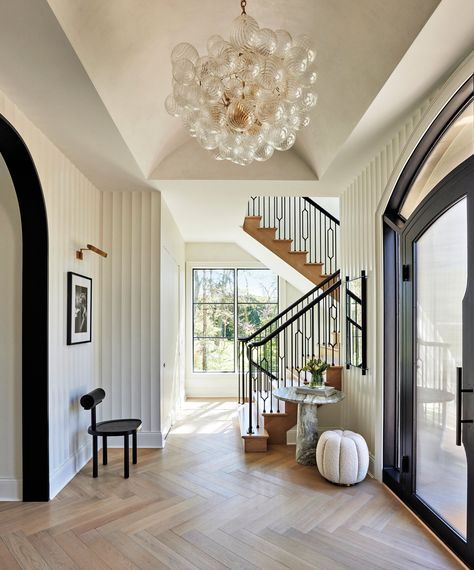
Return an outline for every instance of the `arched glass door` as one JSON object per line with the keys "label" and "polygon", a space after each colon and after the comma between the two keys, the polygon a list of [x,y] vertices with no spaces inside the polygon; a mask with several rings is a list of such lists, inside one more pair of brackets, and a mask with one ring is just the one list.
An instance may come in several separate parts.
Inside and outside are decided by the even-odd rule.
{"label": "arched glass door", "polygon": [[467,461],[464,447],[456,442],[457,418],[456,400],[462,396],[457,389],[457,370],[462,367],[463,314],[462,306],[467,284],[468,252],[467,229],[467,198],[463,197],[439,216],[412,244],[415,253],[414,276],[416,287],[413,319],[415,332],[415,368],[416,442],[415,491],[417,496],[433,509],[441,518],[463,537],[467,537]]}
{"label": "arched glass door", "polygon": [[403,172],[385,215],[384,244],[385,275],[384,482],[427,523],[429,527],[468,564],[474,566],[474,278],[474,92],[472,78],[453,99],[421,141]]}
{"label": "arched glass door", "polygon": [[401,233],[401,260],[405,273],[401,286],[400,361],[402,407],[400,413],[402,467],[405,471],[402,485],[418,508],[418,512],[465,557],[474,554],[474,424],[469,420],[474,420],[474,367],[469,363],[470,353],[474,351],[474,315],[472,308],[474,301],[473,274],[469,270],[474,264],[474,160],[468,160],[446,177],[417,209]]}

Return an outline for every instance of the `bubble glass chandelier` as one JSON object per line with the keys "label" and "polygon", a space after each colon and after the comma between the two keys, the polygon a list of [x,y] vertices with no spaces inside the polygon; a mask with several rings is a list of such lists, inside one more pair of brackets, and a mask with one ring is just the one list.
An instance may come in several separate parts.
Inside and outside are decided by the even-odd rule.
{"label": "bubble glass chandelier", "polygon": [[246,0],[241,0],[241,15],[233,21],[229,42],[218,35],[211,36],[207,43],[207,55],[200,56],[194,46],[188,43],[178,43],[171,53],[173,93],[165,99],[165,108],[170,115],[181,118],[186,129],[204,149],[211,151],[217,160],[226,160],[244,166],[255,161],[266,161],[273,155],[274,150],[283,151],[290,149],[296,141],[296,132],[310,123],[310,112],[317,102],[317,96],[314,90],[317,74],[314,64],[316,53],[308,36],[300,35],[293,38],[287,31],[260,28],[256,20],[246,13]]}

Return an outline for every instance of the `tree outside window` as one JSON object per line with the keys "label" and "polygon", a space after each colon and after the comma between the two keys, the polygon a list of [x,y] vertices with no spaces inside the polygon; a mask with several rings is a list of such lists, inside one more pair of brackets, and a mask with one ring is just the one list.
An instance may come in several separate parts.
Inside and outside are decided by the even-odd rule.
{"label": "tree outside window", "polygon": [[193,269],[193,372],[235,372],[236,349],[235,334],[237,329],[238,337],[247,336],[266,323],[278,313],[278,277],[267,269]]}

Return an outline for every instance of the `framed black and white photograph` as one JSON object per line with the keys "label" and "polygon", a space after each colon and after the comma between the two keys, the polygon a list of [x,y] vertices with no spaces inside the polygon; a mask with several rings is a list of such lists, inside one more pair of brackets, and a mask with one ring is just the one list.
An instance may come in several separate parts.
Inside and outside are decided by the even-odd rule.
{"label": "framed black and white photograph", "polygon": [[67,303],[67,344],[71,345],[91,342],[92,338],[92,279],[69,271],[67,283],[68,288]]}

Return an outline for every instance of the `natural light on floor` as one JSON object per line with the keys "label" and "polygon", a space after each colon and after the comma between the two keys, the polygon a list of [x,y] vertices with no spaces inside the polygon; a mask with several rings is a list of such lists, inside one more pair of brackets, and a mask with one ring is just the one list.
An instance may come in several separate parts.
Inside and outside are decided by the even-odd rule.
{"label": "natural light on floor", "polygon": [[183,405],[179,418],[172,429],[172,434],[181,435],[194,433],[197,434],[215,434],[224,433],[232,430],[232,419],[236,417],[237,403],[232,401],[224,400],[213,400],[187,399]]}

